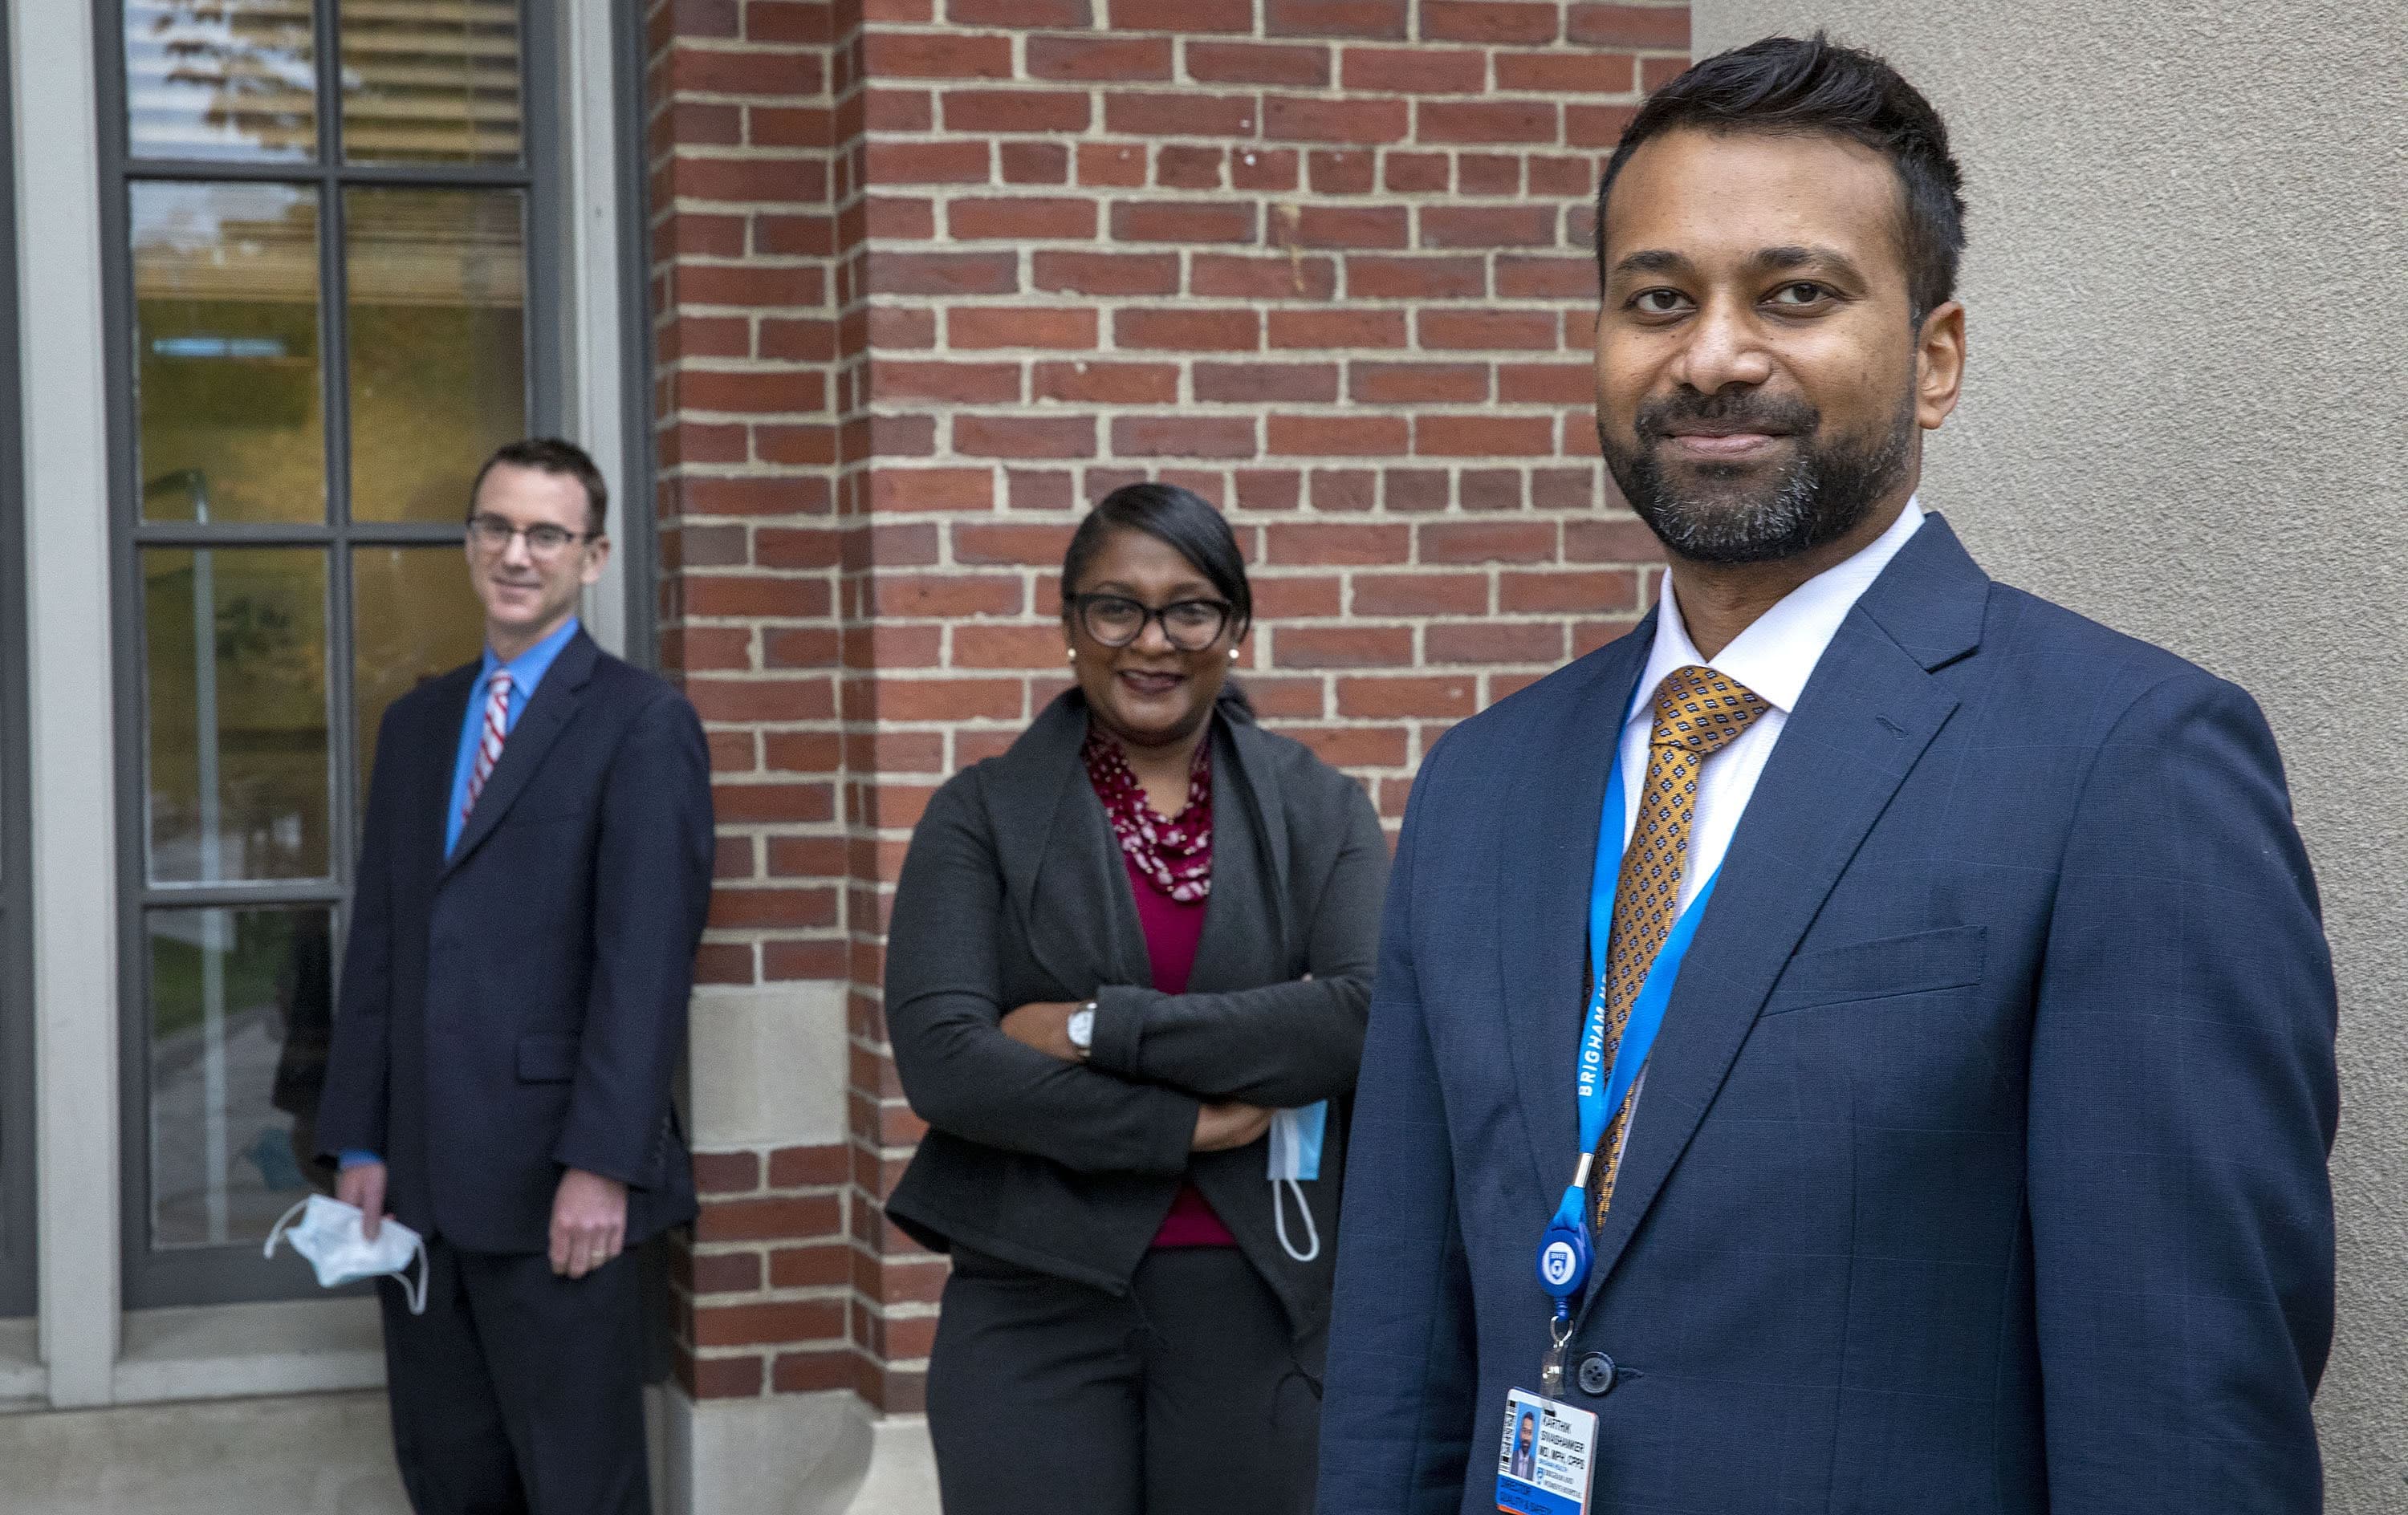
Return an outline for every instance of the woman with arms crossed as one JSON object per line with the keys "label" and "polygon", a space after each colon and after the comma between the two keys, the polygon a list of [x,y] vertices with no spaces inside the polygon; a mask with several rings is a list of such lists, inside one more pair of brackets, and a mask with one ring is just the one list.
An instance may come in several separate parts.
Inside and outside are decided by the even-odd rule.
{"label": "woman with arms crossed", "polygon": [[1139,483],[1107,495],[1074,535],[1063,565],[1064,632],[1077,685],[1052,703],[1006,753],[961,772],[934,796],[914,835],[895,899],[885,980],[887,1026],[906,1094],[930,1129],[887,1207],[899,1226],[953,1258],[928,1374],[930,1424],[947,1515],[1174,1515],[1310,1509],[1345,1114],[1362,1044],[1388,850],[1363,790],[1295,742],[1262,732],[1226,676],[1251,626],[1242,555],[1219,512],[1187,490]]}

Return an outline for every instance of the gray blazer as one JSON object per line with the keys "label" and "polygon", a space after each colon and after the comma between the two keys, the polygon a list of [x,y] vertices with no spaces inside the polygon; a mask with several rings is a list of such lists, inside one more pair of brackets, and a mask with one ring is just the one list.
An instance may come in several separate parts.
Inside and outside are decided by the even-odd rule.
{"label": "gray blazer", "polygon": [[[1362,788],[1293,741],[1218,715],[1213,727],[1214,881],[1187,993],[1156,993],[1130,883],[1104,810],[1080,762],[1087,708],[1075,689],[1056,699],[1006,753],[966,769],[938,791],[914,833],[894,903],[884,981],[887,1028],[906,1095],[930,1129],[888,1203],[889,1216],[920,1242],[943,1251],[954,1242],[1047,1273],[1123,1293],[1185,1177],[1192,1177],[1282,1303],[1299,1341],[1326,1324],[1349,1101],[1362,1049],[1389,850]],[[1265,1141],[1216,1154],[1189,1152],[1199,1103],[1235,1099],[1279,1108],[1332,1100],[1318,1181],[1303,1184],[1322,1246],[1312,1264],[1294,1262],[1277,1241]],[[1094,999],[1098,1006],[1091,1061],[1068,1064],[1007,1038],[998,1019],[1023,1003]],[[1306,1235],[1289,1194],[1288,1235],[1301,1251]]]}

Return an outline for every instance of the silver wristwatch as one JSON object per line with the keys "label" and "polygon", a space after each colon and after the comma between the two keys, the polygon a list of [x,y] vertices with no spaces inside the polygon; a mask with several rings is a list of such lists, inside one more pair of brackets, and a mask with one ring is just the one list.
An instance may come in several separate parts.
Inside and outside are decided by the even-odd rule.
{"label": "silver wristwatch", "polygon": [[1091,1000],[1070,1014],[1066,1022],[1066,1036],[1082,1058],[1088,1056],[1092,1050],[1095,1020],[1097,1007],[1096,1002]]}

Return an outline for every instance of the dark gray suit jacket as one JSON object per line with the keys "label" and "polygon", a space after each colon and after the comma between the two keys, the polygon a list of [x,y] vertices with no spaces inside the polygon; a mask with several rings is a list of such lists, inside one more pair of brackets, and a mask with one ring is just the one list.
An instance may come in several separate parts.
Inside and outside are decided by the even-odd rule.
{"label": "dark gray suit jacket", "polygon": [[[1282,1301],[1300,1339],[1316,1335],[1326,1319],[1347,1109],[1361,1050],[1389,854],[1374,811],[1361,788],[1294,741],[1217,716],[1213,732],[1213,886],[1187,993],[1156,993],[1126,868],[1080,758],[1086,707],[1075,690],[1056,699],[1006,753],[966,769],[939,790],[915,831],[895,898],[885,979],[886,1021],[904,1090],[930,1130],[888,1204],[891,1218],[923,1243],[943,1251],[955,1241],[1021,1265],[1123,1293],[1180,1187],[1191,1176]],[[1200,1101],[1239,1100],[1279,1108],[1332,1099],[1320,1180],[1305,1185],[1323,1248],[1312,1265],[1294,1263],[1277,1242],[1264,1142],[1209,1155],[1189,1151]],[[1071,1065],[1010,1040],[997,1027],[1002,1015],[1025,1003],[1097,1000],[1093,1059]],[[1289,1236],[1301,1248],[1304,1227],[1291,1209]]]}

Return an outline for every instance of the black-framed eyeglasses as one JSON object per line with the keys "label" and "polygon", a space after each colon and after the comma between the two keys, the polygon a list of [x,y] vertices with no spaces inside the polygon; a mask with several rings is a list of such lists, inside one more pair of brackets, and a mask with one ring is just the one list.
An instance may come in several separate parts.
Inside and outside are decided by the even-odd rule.
{"label": "black-framed eyeglasses", "polygon": [[512,536],[524,536],[530,555],[540,559],[557,556],[572,542],[592,541],[602,534],[598,532],[576,533],[552,523],[543,522],[522,528],[498,516],[480,513],[466,521],[467,533],[479,548],[490,552],[505,551]]}
{"label": "black-framed eyeglasses", "polygon": [[1181,651],[1200,651],[1211,646],[1227,627],[1233,607],[1226,601],[1199,599],[1181,600],[1156,608],[1125,596],[1106,593],[1074,595],[1071,602],[1080,626],[1090,638],[1106,647],[1120,648],[1137,640],[1150,621],[1159,621],[1168,642]]}

